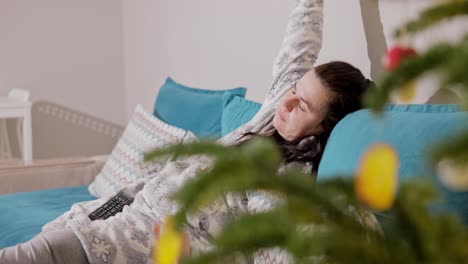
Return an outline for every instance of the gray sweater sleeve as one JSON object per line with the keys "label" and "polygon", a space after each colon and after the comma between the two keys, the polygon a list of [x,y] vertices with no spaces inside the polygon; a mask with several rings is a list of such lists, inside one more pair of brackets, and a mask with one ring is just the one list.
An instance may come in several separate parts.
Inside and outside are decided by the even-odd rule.
{"label": "gray sweater sleeve", "polygon": [[272,85],[267,95],[267,100],[275,97],[282,90],[287,89],[313,67],[321,47],[322,41],[323,11],[323,0],[298,0],[296,6],[290,15],[285,34],[279,53],[274,61],[273,70],[273,80]]}

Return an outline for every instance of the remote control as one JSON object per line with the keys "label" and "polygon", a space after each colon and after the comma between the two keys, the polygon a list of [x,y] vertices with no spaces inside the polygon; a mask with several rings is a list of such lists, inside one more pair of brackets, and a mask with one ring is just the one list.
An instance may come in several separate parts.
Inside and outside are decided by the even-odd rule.
{"label": "remote control", "polygon": [[122,211],[125,205],[129,205],[133,202],[133,198],[123,192],[119,192],[108,201],[94,211],[90,214],[87,216],[92,220],[98,220],[96,219],[102,220],[106,219]]}

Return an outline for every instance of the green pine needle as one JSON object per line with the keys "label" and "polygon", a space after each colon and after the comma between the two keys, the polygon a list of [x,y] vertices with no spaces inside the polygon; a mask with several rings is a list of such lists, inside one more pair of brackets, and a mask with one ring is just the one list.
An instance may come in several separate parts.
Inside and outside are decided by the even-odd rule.
{"label": "green pine needle", "polygon": [[364,104],[368,107],[377,111],[381,111],[384,105],[389,101],[391,92],[398,89],[410,81],[415,79],[425,73],[429,70],[436,69],[443,64],[446,63],[452,59],[456,50],[452,45],[446,44],[439,44],[429,49],[426,53],[409,58],[403,61],[399,67],[392,72],[385,75],[376,84],[375,89],[370,89],[365,96],[364,100]]}
{"label": "green pine needle", "polygon": [[452,18],[456,16],[468,14],[468,1],[464,0],[460,1],[447,1],[447,3],[441,4],[430,8],[422,12],[417,19],[409,22],[402,27],[402,28],[395,31],[395,37],[399,37],[407,33],[414,34],[423,30],[440,22],[445,19]]}
{"label": "green pine needle", "polygon": [[182,156],[188,156],[200,154],[204,154],[217,157],[224,157],[227,152],[225,151],[228,147],[217,144],[211,141],[201,141],[184,144],[181,143],[177,144],[173,144],[165,146],[159,149],[154,150],[145,154],[143,159],[146,161],[150,161],[159,158],[167,156],[171,156],[176,159]]}
{"label": "green pine needle", "polygon": [[[356,260],[363,263],[463,263],[467,256],[468,235],[466,230],[455,217],[447,214],[431,213],[427,211],[427,205],[438,197],[433,187],[427,183],[410,182],[401,184],[399,195],[393,209],[387,213],[388,219],[383,227],[383,233],[360,224],[354,209],[362,207],[356,198],[352,179],[335,178],[314,183],[313,177],[296,170],[287,170],[278,174],[279,162],[279,154],[271,141],[256,139],[242,146],[222,149],[208,147],[207,150],[216,152],[216,157],[226,157],[225,159],[215,158],[212,170],[200,171],[198,175],[189,181],[174,195],[180,205],[176,218],[178,227],[182,227],[187,218],[187,213],[194,212],[208,204],[219,199],[226,193],[241,193],[257,189],[261,190],[279,199],[279,203],[271,211],[247,215],[240,215],[225,226],[212,242],[214,247],[212,251],[183,259],[182,263],[235,263],[241,261],[251,262],[254,253],[261,249],[281,247],[289,252],[297,263],[352,263]],[[184,147],[192,151],[191,146],[180,146],[176,150],[186,154]],[[197,155],[205,153],[194,151]]]}
{"label": "green pine needle", "polygon": [[[466,74],[466,63],[468,60],[468,34],[454,51],[454,55],[451,60],[447,61],[441,68],[441,74],[443,77],[441,83],[441,89],[449,89],[455,87],[463,90],[466,96],[468,96],[468,74]],[[465,105],[465,108],[468,108],[468,101],[463,101],[464,98],[461,98],[461,103]]]}
{"label": "green pine needle", "polygon": [[465,132],[459,134],[459,135],[449,139],[446,139],[435,146],[431,153],[431,157],[434,164],[445,159],[451,160],[461,164],[468,162],[468,130],[463,131]]}

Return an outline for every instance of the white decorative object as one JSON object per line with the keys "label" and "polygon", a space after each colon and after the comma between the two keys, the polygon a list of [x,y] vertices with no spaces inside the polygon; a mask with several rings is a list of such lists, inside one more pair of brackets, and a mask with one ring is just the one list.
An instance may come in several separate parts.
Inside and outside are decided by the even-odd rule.
{"label": "white decorative object", "polygon": [[0,119],[0,159],[11,159],[12,157],[11,147],[10,145],[8,133],[6,124],[6,120],[2,119]]}
{"label": "white decorative object", "polygon": [[447,159],[440,162],[437,167],[439,178],[444,185],[451,189],[455,191],[468,191],[468,164],[459,164]]}
{"label": "white decorative object", "polygon": [[[31,119],[31,103],[29,99],[30,94],[29,91],[18,89],[14,89],[9,92],[8,97],[0,97],[0,119],[11,118],[19,118],[23,120],[22,124],[22,133],[18,133],[18,137],[22,143],[19,144],[25,164],[30,164],[32,160],[32,142]],[[20,131],[20,130],[18,125],[17,130]],[[8,134],[7,136],[4,138],[8,138]]]}

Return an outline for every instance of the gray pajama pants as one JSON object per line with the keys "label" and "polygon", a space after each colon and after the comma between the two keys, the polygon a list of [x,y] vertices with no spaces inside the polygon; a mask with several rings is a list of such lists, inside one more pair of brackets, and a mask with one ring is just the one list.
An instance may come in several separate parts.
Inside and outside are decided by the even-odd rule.
{"label": "gray pajama pants", "polygon": [[58,263],[77,264],[88,263],[85,252],[80,242],[74,233],[70,230],[62,230],[58,231],[53,231],[39,234],[30,241],[0,250],[0,263],[3,264],[49,264],[60,264]]}

